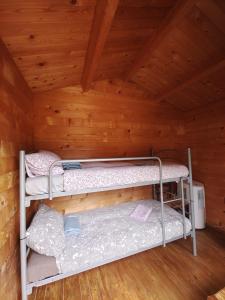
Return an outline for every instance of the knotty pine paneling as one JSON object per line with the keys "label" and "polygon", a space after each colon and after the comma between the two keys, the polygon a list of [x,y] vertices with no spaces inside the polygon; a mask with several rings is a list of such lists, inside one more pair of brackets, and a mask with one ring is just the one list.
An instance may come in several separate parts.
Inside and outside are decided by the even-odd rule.
{"label": "knotty pine paneling", "polygon": [[98,193],[85,194],[66,197],[58,198],[53,201],[48,200],[44,202],[49,206],[53,207],[58,210],[66,213],[70,213],[75,212],[103,207],[111,205],[115,205],[124,202],[133,201],[139,199],[151,199],[152,195],[151,187],[148,186],[144,187],[139,187],[126,189],[122,189],[114,191],[109,191]]}
{"label": "knotty pine paneling", "polygon": [[96,0],[91,0],[77,1],[75,6],[68,0],[44,0],[28,0],[22,1],[14,0],[5,2],[1,1],[0,6],[0,34],[30,87],[34,92],[73,85],[79,83],[81,78],[89,37]]}
{"label": "knotty pine paneling", "polygon": [[[167,31],[157,35],[161,37],[151,51],[146,46],[146,58],[137,71],[130,73],[130,79],[148,90],[152,98],[158,100],[165,100],[184,111],[187,111],[207,104],[214,101],[221,100],[224,96],[224,81],[220,79],[224,78],[224,65],[208,74],[206,71],[218,64],[224,62],[225,54],[225,13],[223,1],[203,0],[192,0],[188,1],[184,1],[186,8],[173,17],[172,21],[166,26]],[[198,77],[198,75],[206,73],[205,76]]]}
{"label": "knotty pine paneling", "polygon": [[[36,149],[45,149],[53,151],[65,158],[85,158],[112,157],[150,155],[151,148],[165,148],[177,146],[177,139],[182,131],[176,118],[176,112],[168,105],[160,105],[151,101],[147,98],[140,97],[140,93],[134,86],[133,90],[130,84],[129,86],[129,92],[126,92],[127,86],[124,88],[121,86],[116,89],[115,85],[108,82],[99,82],[95,90],[91,90],[84,94],[79,87],[64,88],[34,95],[34,141]],[[71,211],[85,209],[128,200],[146,198],[150,198],[150,188],[144,188],[124,190],[91,195],[83,195],[76,197],[72,197],[72,201],[64,199],[50,203],[62,210]],[[130,95],[133,91],[134,95]]]}
{"label": "knotty pine paneling", "polygon": [[96,80],[108,78],[124,78],[124,74],[128,71],[136,59],[140,54],[147,40],[154,36],[168,15],[175,6],[178,1],[174,0],[175,1],[166,1],[160,3],[149,1],[119,1],[118,7],[108,36],[95,78]]}
{"label": "knotty pine paneling", "polygon": [[[26,0],[22,1],[16,0],[0,1],[0,35],[9,48],[12,55],[32,90],[38,92],[72,85],[80,83],[93,22],[96,3],[101,1],[91,0],[80,0],[73,3],[68,0]],[[138,54],[147,38],[153,36],[170,11],[176,4],[178,0],[169,0],[151,1],[145,0],[143,1],[119,1],[119,5],[100,62],[96,76],[98,78],[118,77],[125,73],[129,68]]]}
{"label": "knotty pine paneling", "polygon": [[187,114],[185,119],[186,123],[186,133],[182,139],[192,147],[193,155],[193,169],[194,179],[204,183],[206,191],[206,209],[207,223],[215,227],[225,230],[225,101],[221,101],[207,107],[193,111]]}
{"label": "knotty pine paneling", "polygon": [[109,92],[104,92],[93,90],[84,94],[79,87],[70,87],[47,92],[35,95],[34,100],[34,133],[35,147],[38,149],[47,149],[55,151],[65,158],[76,157],[76,158],[93,157],[112,157],[138,155],[149,155],[152,147],[160,148],[167,146],[175,147],[176,139],[170,138],[179,134],[180,128],[176,119],[176,113],[169,106],[160,105],[147,99],[135,98],[113,94]]}
{"label": "knotty pine paneling", "polygon": [[4,45],[0,40],[0,132],[0,299],[14,300],[19,299],[20,292],[19,265],[19,192],[18,184],[19,182],[18,165],[18,153],[20,149],[31,149],[32,145],[31,100],[31,94],[26,84],[12,61]]}

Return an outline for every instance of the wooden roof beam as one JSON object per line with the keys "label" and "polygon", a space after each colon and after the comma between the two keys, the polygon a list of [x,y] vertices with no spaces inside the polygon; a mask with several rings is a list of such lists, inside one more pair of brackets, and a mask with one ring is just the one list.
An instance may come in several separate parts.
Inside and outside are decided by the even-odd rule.
{"label": "wooden roof beam", "polygon": [[97,69],[107,38],[109,32],[111,27],[116,10],[118,6],[119,0],[97,0],[93,22],[92,27],[90,34],[89,42],[85,61],[83,73],[81,82],[83,90],[86,91],[91,87],[91,84],[94,79],[95,73]]}
{"label": "wooden roof beam", "polygon": [[210,75],[219,70],[222,68],[225,68],[225,59],[223,59],[214,64],[209,66],[202,70],[197,72],[195,75],[192,74],[189,79],[180,84],[156,98],[157,101],[161,101],[175,93],[178,92],[192,83],[193,83],[200,80],[205,78],[205,77]]}
{"label": "wooden roof beam", "polygon": [[159,45],[164,38],[172,31],[177,24],[178,22],[185,14],[194,4],[197,1],[191,0],[178,0],[177,4],[175,6],[168,15],[163,23],[147,41],[141,50],[133,64],[125,75],[125,79],[127,80],[131,79],[133,74],[137,72],[137,70],[144,66],[148,60],[148,59],[155,50]]}

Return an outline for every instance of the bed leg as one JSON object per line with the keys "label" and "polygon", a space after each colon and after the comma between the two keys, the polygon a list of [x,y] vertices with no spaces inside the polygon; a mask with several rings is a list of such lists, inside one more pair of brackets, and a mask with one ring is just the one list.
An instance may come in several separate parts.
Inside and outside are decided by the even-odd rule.
{"label": "bed leg", "polygon": [[193,255],[196,256],[197,256],[197,244],[196,239],[195,222],[194,206],[193,197],[193,190],[192,173],[192,165],[191,150],[192,149],[188,148],[188,158],[189,174],[189,178],[190,196],[191,214],[192,232],[192,247]]}
{"label": "bed leg", "polygon": [[166,236],[165,231],[164,214],[164,207],[163,190],[163,180],[162,167],[162,163],[160,159],[158,158],[159,165],[160,181],[160,194],[161,210],[161,214],[162,230],[162,235],[163,243],[163,247],[166,247]]}
{"label": "bed leg", "polygon": [[[26,289],[26,291],[27,295],[30,295],[32,294],[33,288],[28,285]],[[28,297],[29,296],[27,296],[27,297]]]}
{"label": "bed leg", "polygon": [[26,240],[24,239],[22,240],[20,240],[20,246],[21,268],[21,288],[22,300],[28,300],[26,284],[27,280],[26,277],[26,267],[27,269],[26,261],[27,257],[26,256]]}
{"label": "bed leg", "polygon": [[28,300],[26,287],[27,281],[27,263],[26,242],[26,217],[25,196],[25,153],[24,151],[20,151],[20,167],[19,165],[20,171],[20,222],[20,258],[21,278],[21,291],[22,295],[21,299],[24,300]]}

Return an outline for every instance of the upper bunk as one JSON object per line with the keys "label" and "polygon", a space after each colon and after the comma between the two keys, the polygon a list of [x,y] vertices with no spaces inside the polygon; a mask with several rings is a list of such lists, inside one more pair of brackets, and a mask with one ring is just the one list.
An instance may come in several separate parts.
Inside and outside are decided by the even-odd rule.
{"label": "upper bunk", "polygon": [[[67,196],[104,191],[120,189],[173,182],[178,182],[182,179],[188,179],[190,171],[190,162],[188,166],[182,164],[171,162],[164,162],[157,156],[142,157],[116,158],[88,159],[60,160],[62,159],[55,160],[50,166],[48,170],[48,175],[36,176],[31,176],[26,161],[26,155],[24,151],[20,151],[20,180],[21,190],[24,191],[25,206],[28,207],[32,200],[52,199],[58,197]],[[190,149],[188,149],[188,156],[190,161]]]}

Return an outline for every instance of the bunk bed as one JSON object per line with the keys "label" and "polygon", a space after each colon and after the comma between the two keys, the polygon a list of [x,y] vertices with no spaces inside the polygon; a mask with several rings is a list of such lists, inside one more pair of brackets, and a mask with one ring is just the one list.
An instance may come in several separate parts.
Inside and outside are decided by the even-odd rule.
{"label": "bunk bed", "polygon": [[[32,293],[32,288],[44,285],[110,262],[162,245],[165,247],[167,243],[191,235],[192,239],[192,246],[193,256],[197,254],[194,213],[192,179],[191,149],[189,147],[187,151],[188,162],[188,166],[169,164],[164,164],[159,156],[119,158],[93,159],[57,160],[49,167],[49,175],[44,178],[44,188],[41,193],[33,192],[28,188],[27,183],[25,160],[25,152],[20,150],[20,247],[21,269],[21,280],[22,300],[27,300],[27,296]],[[108,214],[122,224],[126,218],[126,227],[122,229],[125,233],[121,234],[121,225],[117,229],[117,240],[114,244],[110,253],[96,257],[86,263],[82,260],[70,263],[70,259],[75,254],[70,252],[72,247],[81,254],[82,259],[85,255],[92,257],[92,251],[85,251],[87,245],[76,248],[73,239],[67,240],[67,248],[61,264],[60,271],[40,280],[28,281],[27,272],[29,251],[26,240],[26,208],[29,207],[33,200],[53,199],[59,197],[87,193],[128,188],[136,186],[154,185],[159,184],[160,197],[160,201],[150,200],[154,207],[155,215],[151,217],[156,222],[146,223],[141,226],[129,222],[127,216],[140,201],[105,209],[104,214]],[[68,183],[63,185],[59,188],[55,188],[53,170],[55,166],[65,163],[103,163],[127,162],[127,165],[110,168],[90,169],[66,173],[68,177],[63,178]],[[104,228],[101,209],[84,213],[79,215],[86,220],[92,219],[92,229],[101,230],[101,240],[97,241],[99,247],[104,249],[105,237],[111,228]],[[165,201],[163,197],[163,183],[176,182],[180,184],[181,188],[181,195],[177,198]],[[191,208],[190,217],[190,222],[185,215],[185,204],[183,188],[184,181],[189,181],[191,199],[190,204]],[[176,212],[166,204],[175,201],[181,201],[182,215]],[[90,176],[96,176],[105,180],[97,180],[94,184],[89,182],[81,186],[82,180]],[[144,238],[150,234],[151,229],[155,239],[146,241]],[[129,243],[129,239],[133,238],[132,231],[137,237],[136,247],[134,242]],[[119,244],[122,239],[128,247]],[[87,230],[85,239],[92,234]],[[108,235],[108,240],[115,238],[111,235]],[[135,165],[129,165],[129,162],[135,162]],[[147,165],[138,163],[146,161]],[[127,232],[128,227],[130,230],[130,236]],[[77,186],[76,183],[77,180],[81,180]],[[174,218],[176,222],[170,222]],[[112,257],[112,251],[116,254]],[[113,226],[117,226],[114,221]],[[82,236],[80,243],[82,246]],[[47,191],[46,188],[46,179],[47,181]],[[111,223],[107,220],[106,224]],[[97,222],[100,218],[101,222]]]}

